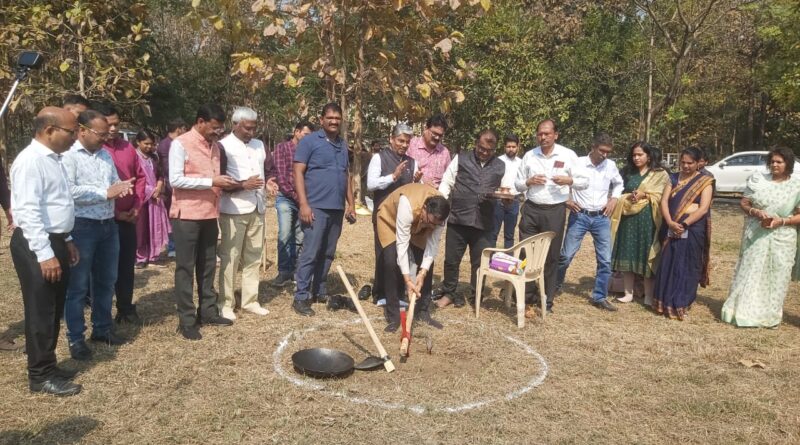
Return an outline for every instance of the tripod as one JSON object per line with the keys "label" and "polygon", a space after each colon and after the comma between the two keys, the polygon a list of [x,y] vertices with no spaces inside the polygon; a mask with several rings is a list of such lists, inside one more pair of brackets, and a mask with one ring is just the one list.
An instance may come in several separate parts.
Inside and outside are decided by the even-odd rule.
{"label": "tripod", "polygon": [[0,110],[0,118],[1,120],[7,110],[9,105],[18,86],[20,82],[25,80],[30,72],[31,68],[30,66],[18,66],[15,71],[16,73],[14,82]]}

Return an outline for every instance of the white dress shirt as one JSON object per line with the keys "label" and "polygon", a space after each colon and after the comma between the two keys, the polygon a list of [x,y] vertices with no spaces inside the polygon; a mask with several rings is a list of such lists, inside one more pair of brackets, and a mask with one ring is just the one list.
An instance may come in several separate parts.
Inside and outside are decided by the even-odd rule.
{"label": "white dress shirt", "polygon": [[609,190],[612,198],[619,198],[623,190],[623,180],[616,165],[608,159],[604,159],[599,165],[595,166],[588,155],[579,158],[579,163],[586,173],[588,177],[588,188],[581,190],[573,190],[573,195],[572,200],[576,203],[583,209],[590,211],[598,211],[603,210],[609,199]]}
{"label": "white dress shirt", "polygon": [[[451,192],[455,184],[457,173],[458,175],[458,155],[455,155],[445,171],[439,186],[438,191],[447,199],[449,199],[449,195]],[[484,167],[488,161],[484,162],[479,161],[480,167]]]}
{"label": "white dress shirt", "polygon": [[[380,190],[384,190],[394,183],[393,172],[391,172],[387,175],[381,177],[381,172],[382,168],[381,163],[381,159],[379,154],[374,154],[371,158],[368,168],[367,177],[367,188],[369,191]],[[418,170],[417,166],[417,162],[414,162],[414,169],[411,175],[416,175]]]}
{"label": "white dress shirt", "polygon": [[195,177],[190,177],[184,176],[184,167],[186,159],[186,150],[178,140],[173,140],[170,146],[169,157],[169,178],[170,186],[174,189],[188,189],[203,190],[212,188],[213,178]]}
{"label": "white dress shirt", "polygon": [[[526,199],[536,204],[550,205],[566,202],[570,195],[570,185],[558,185],[551,180],[555,176],[570,176],[574,182],[571,186],[573,190],[582,190],[588,187],[588,177],[579,165],[578,157],[573,150],[555,143],[553,150],[548,157],[543,154],[541,147],[537,147],[524,154],[516,179],[515,184],[517,191],[525,193]],[[527,180],[536,175],[544,175],[548,178],[546,184],[527,186]]]}
{"label": "white dress shirt", "polygon": [[101,148],[92,153],[83,146],[77,139],[72,148],[63,155],[62,163],[66,172],[75,206],[75,217],[97,220],[106,220],[114,217],[114,200],[107,197],[108,188],[120,181],[114,161],[109,152]]}
{"label": "white dress shirt", "polygon": [[34,139],[16,158],[10,170],[12,187],[11,208],[15,223],[21,230],[31,249],[36,255],[39,263],[55,257],[50,243],[49,233],[68,234],[74,227],[74,205],[66,173],[61,163],[61,156]]}
{"label": "white dress shirt", "polygon": [[[411,238],[411,230],[413,223],[414,216],[410,202],[406,196],[400,196],[398,206],[396,225],[396,239],[397,263],[400,268],[402,274],[409,275],[409,261],[408,250]],[[445,225],[438,225],[432,232],[426,243],[420,268],[425,269],[430,272],[430,268],[437,253],[440,237]]]}
{"label": "white dress shirt", "polygon": [[505,163],[505,173],[501,181],[501,187],[506,187],[511,188],[512,192],[516,189],[515,184],[516,177],[520,167],[522,163],[522,159],[517,156],[516,155],[513,159],[504,154],[497,158]]}
{"label": "white dress shirt", "polygon": [[[264,168],[266,153],[263,142],[257,139],[252,139],[246,144],[232,133],[220,140],[223,149],[227,160],[226,172],[221,172],[238,181],[243,181],[253,176],[257,176],[263,180],[265,175]],[[223,191],[220,200],[220,212],[233,215],[242,215],[251,213],[257,210],[259,214],[264,214],[266,205],[264,187],[254,190],[238,190],[233,192]]]}

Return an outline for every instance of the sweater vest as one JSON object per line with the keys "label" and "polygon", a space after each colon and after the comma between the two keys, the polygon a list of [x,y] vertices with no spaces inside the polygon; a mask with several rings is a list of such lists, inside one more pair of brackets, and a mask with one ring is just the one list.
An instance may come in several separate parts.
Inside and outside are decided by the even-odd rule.
{"label": "sweater vest", "polygon": [[400,163],[407,160],[407,166],[399,178],[385,189],[381,190],[374,190],[373,193],[374,208],[378,208],[384,199],[397,189],[405,185],[413,182],[413,175],[415,160],[406,155],[401,156],[388,147],[381,150],[379,156],[381,163],[381,177],[391,175]]}
{"label": "sweater vest", "polygon": [[413,215],[413,221],[411,231],[411,244],[420,248],[424,249],[428,239],[435,228],[431,226],[422,227],[421,222],[421,215],[425,201],[431,196],[442,196],[437,190],[428,185],[411,183],[401,187],[385,198],[377,211],[377,233],[381,246],[385,248],[396,241],[396,223],[400,196],[406,196],[410,203]]}
{"label": "sweater vest", "polygon": [[[196,130],[193,129],[176,138],[185,150],[184,176],[195,178],[212,178],[220,174],[220,152],[217,144],[210,145]],[[170,213],[170,218],[188,220],[199,220],[216,219],[219,215],[219,199],[222,191],[216,187],[200,190],[174,188]]]}
{"label": "sweater vest", "polygon": [[485,196],[501,186],[501,182],[505,172],[505,164],[496,157],[492,157],[482,168],[473,151],[458,155],[458,171],[456,175],[455,183],[450,195],[451,201],[451,212],[447,224],[457,224],[476,228],[482,230],[492,230],[494,223],[495,199]]}

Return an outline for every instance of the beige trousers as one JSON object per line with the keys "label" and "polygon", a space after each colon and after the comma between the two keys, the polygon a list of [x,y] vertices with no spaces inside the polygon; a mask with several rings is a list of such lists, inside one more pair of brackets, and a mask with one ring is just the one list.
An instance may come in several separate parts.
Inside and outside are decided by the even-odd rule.
{"label": "beige trousers", "polygon": [[260,263],[263,245],[264,216],[255,211],[244,215],[237,215],[221,214],[219,219],[221,238],[218,254],[220,258],[219,291],[218,306],[220,310],[224,308],[233,309],[235,305],[234,289],[236,273],[239,269],[240,261],[242,266],[241,301],[241,307],[246,307],[251,304],[257,303],[260,278]]}

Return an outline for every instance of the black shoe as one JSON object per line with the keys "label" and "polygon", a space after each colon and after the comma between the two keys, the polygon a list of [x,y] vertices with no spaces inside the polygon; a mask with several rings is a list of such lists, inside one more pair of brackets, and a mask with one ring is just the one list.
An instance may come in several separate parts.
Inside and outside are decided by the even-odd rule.
{"label": "black shoe", "polygon": [[463,296],[459,295],[457,296],[453,296],[453,301],[452,303],[454,308],[461,308],[465,306],[466,302]]}
{"label": "black shoe", "polygon": [[58,396],[71,396],[79,394],[81,392],[82,386],[54,376],[42,382],[35,383],[30,381],[29,386],[30,392],[35,392],[55,395]]}
{"label": "black shoe", "polygon": [[315,315],[314,311],[311,307],[311,300],[293,300],[292,307],[295,312],[300,315],[309,317]]}
{"label": "black shoe", "polygon": [[603,309],[607,311],[614,312],[618,310],[615,306],[610,303],[607,299],[602,299],[604,300],[597,301],[593,301],[592,304],[597,307]]}
{"label": "black shoe", "polygon": [[365,285],[359,290],[358,295],[358,299],[362,301],[367,300],[370,296],[372,293],[372,286],[370,285]]}
{"label": "black shoe", "polygon": [[122,313],[118,313],[115,318],[115,321],[120,324],[124,324],[125,323],[133,325],[142,325],[142,320],[135,311],[128,313],[124,314]]}
{"label": "black shoe", "polygon": [[273,279],[269,283],[272,287],[282,288],[293,283],[293,277],[290,275],[285,275],[280,273]]}
{"label": "black shoe", "polygon": [[400,325],[399,322],[391,322],[385,327],[384,332],[390,333],[394,333],[398,330]]}
{"label": "black shoe", "polygon": [[313,298],[313,302],[316,303],[320,303],[324,304],[328,302],[329,296],[326,294],[322,294],[324,295],[315,295]]}
{"label": "black shoe", "polygon": [[56,367],[53,372],[53,376],[63,380],[71,380],[77,376],[78,372],[79,371],[63,369],[65,368]]}
{"label": "black shoe", "polygon": [[201,318],[200,325],[206,325],[225,326],[229,326],[233,325],[233,321],[227,318],[217,315],[204,319]]}
{"label": "black shoe", "polygon": [[547,314],[551,314],[551,316],[554,312],[552,306],[548,306],[546,309]]}
{"label": "black shoe", "polygon": [[429,310],[423,310],[425,311],[420,311],[415,315],[415,319],[423,322],[427,324],[436,329],[443,329],[443,324],[432,318]]}
{"label": "black shoe", "polygon": [[177,330],[185,339],[190,340],[199,340],[203,338],[199,330],[197,325],[187,326],[179,325]]}
{"label": "black shoe", "polygon": [[433,301],[438,300],[448,294],[449,293],[440,288],[438,288],[432,292],[432,296],[431,297]]}
{"label": "black shoe", "polygon": [[70,354],[73,359],[81,361],[88,361],[92,359],[93,354],[91,350],[83,339],[70,344],[69,345]]}
{"label": "black shoe", "polygon": [[117,335],[110,331],[107,335],[97,335],[99,336],[92,335],[90,338],[91,341],[96,342],[104,343],[110,346],[116,346],[126,344],[127,340]]}

